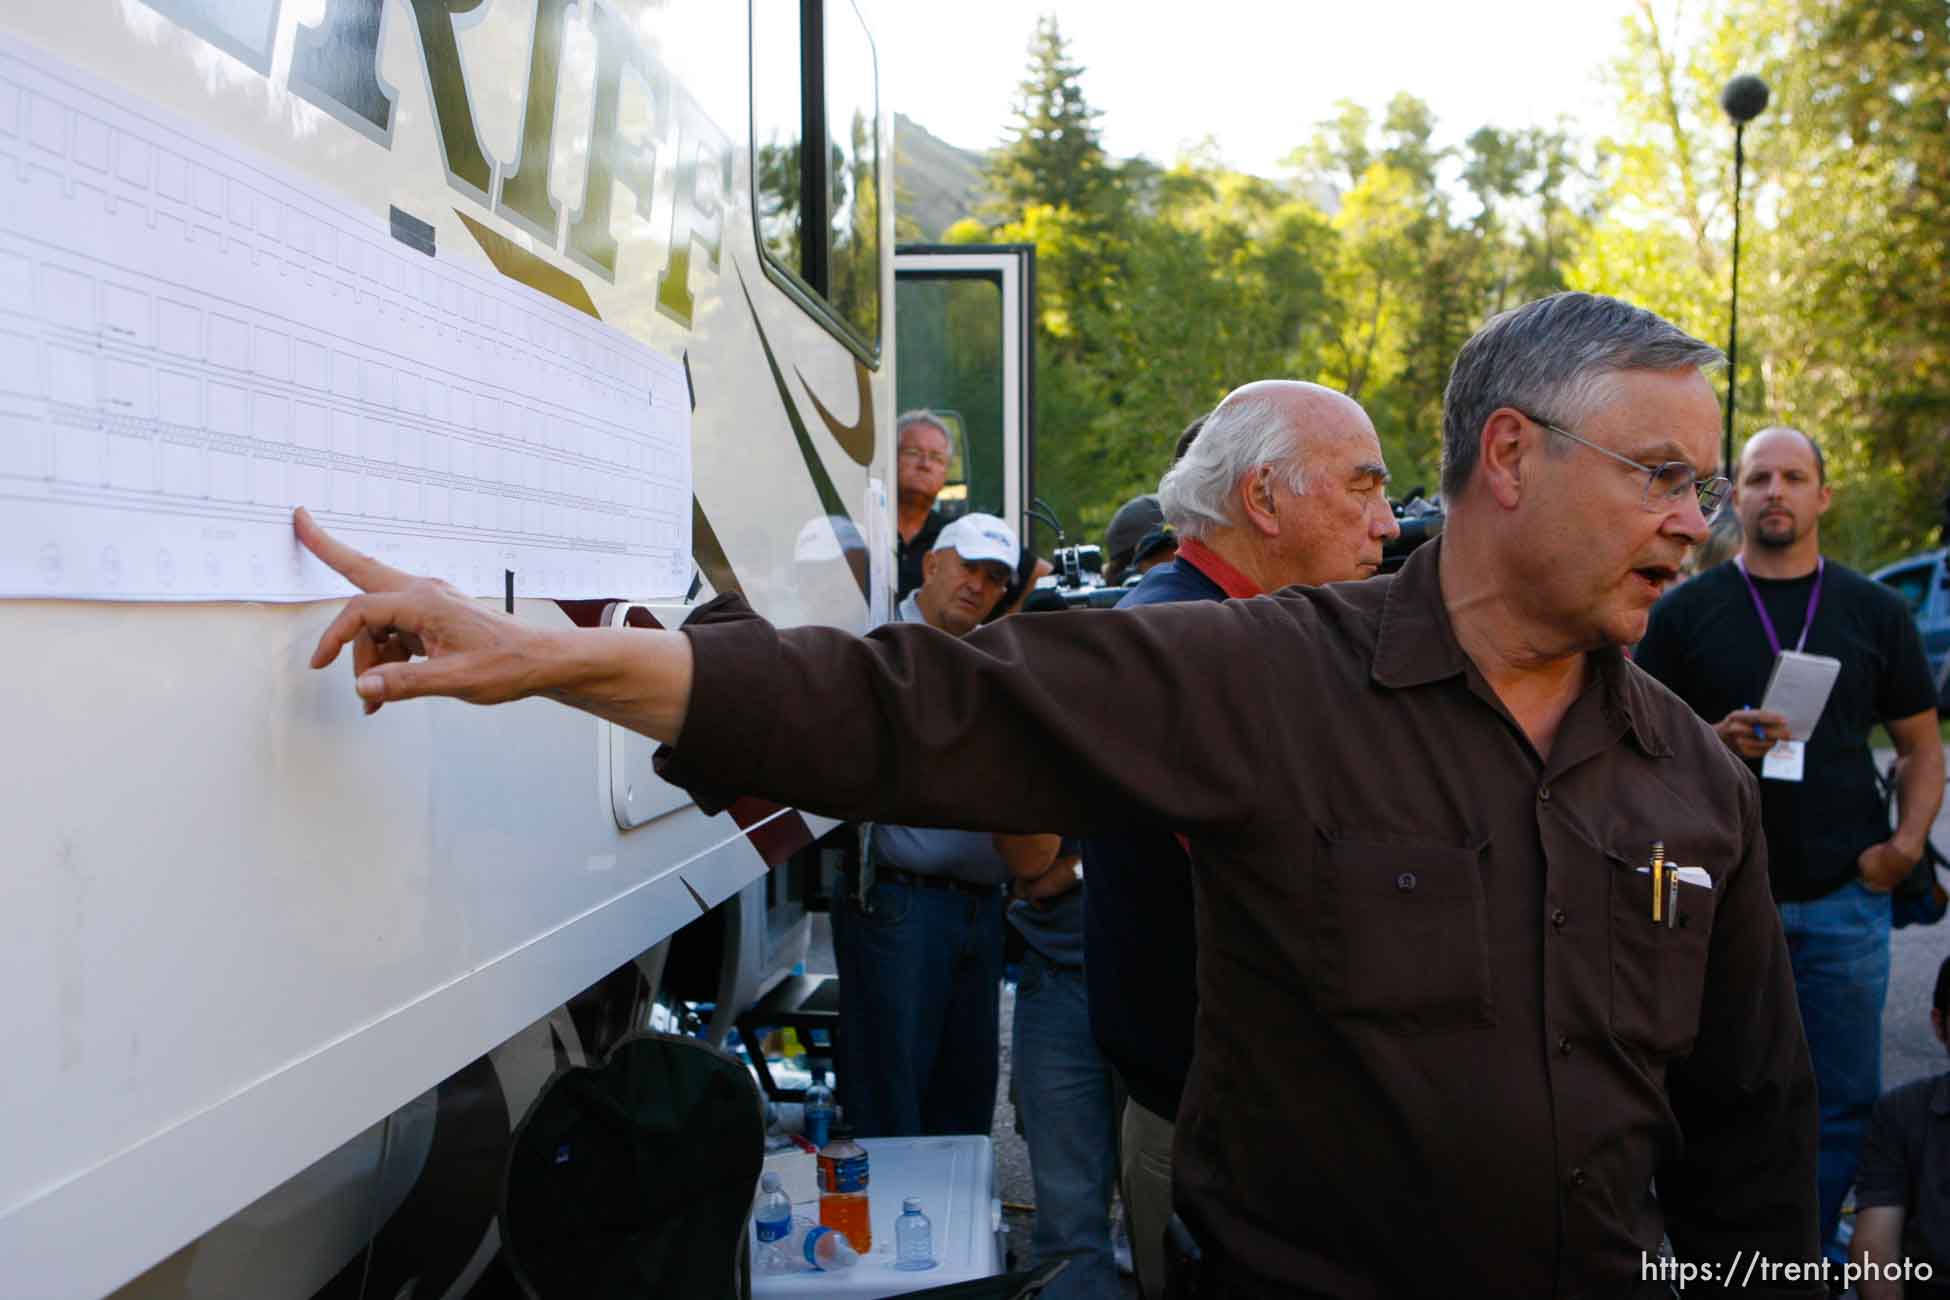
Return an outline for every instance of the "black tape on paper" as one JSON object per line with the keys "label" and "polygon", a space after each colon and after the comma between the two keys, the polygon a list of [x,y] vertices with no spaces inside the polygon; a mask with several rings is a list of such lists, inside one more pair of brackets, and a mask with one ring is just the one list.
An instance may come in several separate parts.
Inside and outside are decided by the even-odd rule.
{"label": "black tape on paper", "polygon": [[435,229],[430,223],[420,220],[393,205],[390,209],[390,227],[392,236],[400,242],[430,257],[435,256]]}

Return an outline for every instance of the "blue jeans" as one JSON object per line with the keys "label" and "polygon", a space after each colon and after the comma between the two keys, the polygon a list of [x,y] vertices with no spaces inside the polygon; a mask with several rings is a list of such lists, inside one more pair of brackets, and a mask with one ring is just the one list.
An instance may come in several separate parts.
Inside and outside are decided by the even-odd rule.
{"label": "blue jeans", "polygon": [[832,916],[840,989],[839,1028],[834,1054],[844,1118],[860,1137],[990,1133],[999,1071],[999,1020],[1004,904],[999,888],[984,898],[963,891],[878,881],[869,893],[870,910],[862,910],[851,891],[835,901]]}
{"label": "blue jeans", "polygon": [[1032,1247],[1037,1265],[1062,1257],[1071,1264],[1045,1291],[1046,1300],[1117,1300],[1122,1295],[1109,1233],[1109,1210],[1117,1172],[1117,1100],[1111,1068],[1098,1051],[1090,1027],[1083,970],[1052,964],[1031,948],[1024,958],[1015,1007],[1012,1066],[1018,1113],[1028,1147],[1037,1208]]}
{"label": "blue jeans", "polygon": [[1818,1172],[1821,1240],[1829,1257],[1839,1262],[1845,1257],[1834,1241],[1840,1208],[1855,1174],[1872,1107],[1881,1093],[1882,1019],[1890,971],[1891,899],[1853,881],[1811,902],[1782,902],[1779,907],[1817,1082],[1820,1113]]}

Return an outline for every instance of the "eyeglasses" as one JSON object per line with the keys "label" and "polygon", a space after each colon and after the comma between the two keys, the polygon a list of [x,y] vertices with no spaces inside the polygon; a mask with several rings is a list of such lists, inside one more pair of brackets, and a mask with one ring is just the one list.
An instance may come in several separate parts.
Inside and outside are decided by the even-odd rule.
{"label": "eyeglasses", "polygon": [[930,451],[919,447],[907,446],[899,448],[898,455],[899,459],[915,461],[927,467],[945,469],[949,467],[952,459],[950,453]]}
{"label": "eyeglasses", "polygon": [[1515,408],[1511,408],[1541,427],[1647,474],[1642,506],[1657,513],[1671,509],[1690,492],[1696,494],[1701,513],[1710,521],[1724,502],[1731,487],[1730,479],[1720,474],[1702,478],[1690,464],[1682,461],[1670,461],[1655,465],[1645,464],[1604,447],[1557,425]]}

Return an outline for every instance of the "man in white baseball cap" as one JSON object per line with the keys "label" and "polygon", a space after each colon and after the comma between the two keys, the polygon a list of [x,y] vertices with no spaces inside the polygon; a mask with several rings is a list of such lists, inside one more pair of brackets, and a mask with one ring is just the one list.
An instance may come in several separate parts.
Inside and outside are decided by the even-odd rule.
{"label": "man in white baseball cap", "polygon": [[1005,521],[992,515],[971,512],[944,526],[932,548],[923,558],[923,585],[901,601],[897,617],[904,622],[924,622],[957,637],[965,635],[989,616],[1009,586],[1021,550],[1015,532]]}
{"label": "man in white baseball cap", "polygon": [[[863,851],[847,868],[831,910],[841,992],[835,1053],[847,1116],[856,1133],[867,1136],[988,1133],[999,1074],[999,989],[1003,960],[1004,893],[1011,871],[989,832],[876,824],[861,826]],[[975,629],[1002,599],[1020,552],[1015,532],[996,516],[975,513],[951,521],[923,556],[923,583],[897,606],[898,622],[922,622],[958,638]]]}

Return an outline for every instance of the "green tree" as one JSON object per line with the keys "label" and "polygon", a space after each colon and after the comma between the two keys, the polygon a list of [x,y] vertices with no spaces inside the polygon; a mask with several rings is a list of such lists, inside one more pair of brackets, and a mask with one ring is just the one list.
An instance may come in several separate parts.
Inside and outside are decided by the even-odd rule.
{"label": "green tree", "polygon": [[1764,119],[1777,135],[1768,182],[1778,193],[1775,229],[1762,246],[1764,357],[1775,414],[1824,438],[1838,482],[1836,505],[1823,529],[1846,559],[1868,566],[1927,545],[1950,474],[1950,27],[1940,0],[1799,0],[1767,70],[1777,98]]}
{"label": "green tree", "polygon": [[1867,568],[1928,543],[1950,467],[1950,37],[1940,0],[1722,0],[1696,16],[1697,37],[1680,42],[1647,0],[1627,22],[1625,47],[1613,69],[1622,127],[1606,144],[1605,210],[1582,241],[1570,279],[1578,287],[1614,292],[1664,313],[1702,337],[1724,341],[1730,272],[1732,130],[1717,102],[1720,88],[1735,72],[1758,72],[1773,87],[1772,103],[1748,128],[1736,441],[1766,423],[1792,423],[1823,440],[1837,494],[1823,533],[1830,552]]}
{"label": "green tree", "polygon": [[[1643,0],[1621,23],[1621,47],[1606,73],[1615,97],[1618,128],[1598,143],[1600,194],[1567,271],[1568,287],[1618,296],[1657,312],[1704,340],[1726,344],[1730,287],[1732,133],[1718,100],[1722,85],[1756,54],[1724,7],[1705,6],[1687,25],[1677,5],[1666,20],[1650,0]],[[1743,306],[1740,411],[1760,411],[1767,403],[1760,387],[1763,307],[1755,263],[1767,233],[1751,220],[1744,229]],[[1769,147],[1762,132],[1748,132],[1749,186],[1772,170],[1758,164]],[[1757,11],[1745,34],[1764,41],[1772,23]],[[1749,219],[1755,212],[1751,187],[1745,198]],[[1743,417],[1740,428],[1758,427]]]}
{"label": "green tree", "polygon": [[[1311,144],[1291,156],[1311,186],[1327,186],[1350,174],[1354,183],[1335,192],[1334,244],[1327,250],[1320,379],[1360,400],[1373,418],[1391,467],[1402,483],[1432,483],[1439,460],[1442,392],[1457,348],[1493,309],[1496,292],[1517,274],[1499,269],[1505,261],[1515,266],[1522,243],[1506,233],[1496,199],[1511,199],[1537,166],[1524,141],[1478,131],[1464,159],[1465,182],[1478,192],[1484,219],[1461,221],[1442,173],[1452,154],[1433,145],[1437,120],[1425,103],[1406,93],[1392,98],[1377,125],[1367,112],[1345,102],[1318,128]],[[1367,159],[1358,176],[1350,170]]]}
{"label": "green tree", "polygon": [[991,214],[1010,221],[1031,205],[1043,204],[1103,217],[1116,192],[1115,179],[1102,147],[1097,121],[1101,114],[1086,101],[1081,84],[1084,67],[1074,60],[1054,14],[1039,19],[1029,46],[1029,67],[1018,87],[1006,142],[991,155],[987,172]]}

